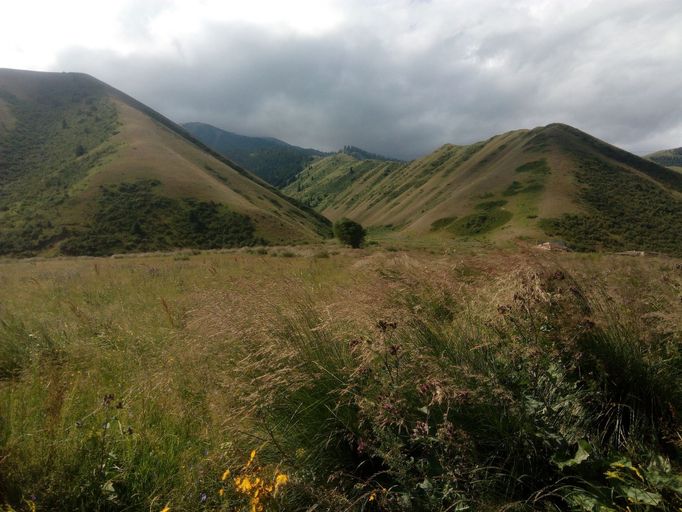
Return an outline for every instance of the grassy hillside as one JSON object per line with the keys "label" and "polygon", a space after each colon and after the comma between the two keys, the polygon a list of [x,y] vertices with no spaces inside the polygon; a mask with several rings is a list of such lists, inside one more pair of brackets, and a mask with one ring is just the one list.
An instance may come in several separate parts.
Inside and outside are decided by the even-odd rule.
{"label": "grassy hillside", "polygon": [[330,244],[323,248],[268,249],[101,258],[61,258],[0,262],[0,501],[2,511],[241,511],[252,510],[397,511],[558,511],[677,512],[682,506],[682,301],[682,260],[605,255],[551,254],[458,249],[455,253],[341,249]]}
{"label": "grassy hillside", "polygon": [[347,154],[338,154],[315,161],[284,189],[286,193],[314,207],[330,218],[349,217],[370,227],[395,229],[421,236],[428,234],[457,237],[542,241],[552,237],[564,238],[575,249],[636,249],[682,254],[682,242],[676,234],[682,229],[682,175],[648,160],[642,159],[565,125],[554,124],[532,130],[518,130],[493,137],[489,140],[466,146],[446,145],[424,158],[407,163],[358,160]]}
{"label": "grassy hillside", "polygon": [[648,155],[645,157],[659,164],[682,172],[682,148],[677,148],[675,149],[663,150]]}
{"label": "grassy hillside", "polygon": [[267,182],[277,187],[283,186],[292,181],[303,168],[316,157],[324,155],[322,152],[290,145],[280,140],[272,138],[244,136],[226,131],[207,124],[193,122],[182,126],[192,135],[209,147],[252,172]]}
{"label": "grassy hillside", "polygon": [[[101,254],[116,251],[165,249],[175,247],[197,247],[246,245],[264,242],[285,242],[317,240],[328,232],[328,222],[317,214],[292,202],[270,186],[201,144],[172,122],[124,94],[86,75],[65,73],[39,73],[0,69],[0,254],[73,253]],[[217,214],[220,218],[221,231],[231,235],[209,240],[201,237],[190,227],[214,225]],[[94,247],[95,233],[107,237],[106,249]],[[137,229],[148,220],[145,229]],[[237,229],[228,228],[232,221]]]}

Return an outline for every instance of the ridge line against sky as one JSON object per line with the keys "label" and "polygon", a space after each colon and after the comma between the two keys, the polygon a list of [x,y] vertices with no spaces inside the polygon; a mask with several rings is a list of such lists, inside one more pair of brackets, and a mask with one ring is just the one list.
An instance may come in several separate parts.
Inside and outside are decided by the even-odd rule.
{"label": "ridge line against sky", "polygon": [[638,154],[682,145],[682,4],[677,0],[576,0],[571,3],[557,0],[349,1],[324,0],[283,2],[252,0],[248,3],[212,0],[114,0],[105,3],[76,0],[57,2],[29,0],[4,5],[0,26],[0,67],[88,73],[122,90],[178,122],[201,121],[236,133],[277,137],[297,146],[334,150],[348,144],[400,158],[412,158],[429,152],[444,143],[470,143],[507,130],[564,122]]}

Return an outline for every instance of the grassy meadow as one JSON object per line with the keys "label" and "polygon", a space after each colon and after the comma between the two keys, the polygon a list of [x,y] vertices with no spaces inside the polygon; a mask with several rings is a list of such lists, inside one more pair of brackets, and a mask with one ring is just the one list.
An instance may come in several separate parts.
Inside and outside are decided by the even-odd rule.
{"label": "grassy meadow", "polygon": [[682,418],[682,259],[546,253],[522,249],[419,247],[374,245],[358,251],[327,245],[175,253],[104,258],[10,260],[0,261],[0,511],[380,510],[544,510],[617,511],[682,510]]}

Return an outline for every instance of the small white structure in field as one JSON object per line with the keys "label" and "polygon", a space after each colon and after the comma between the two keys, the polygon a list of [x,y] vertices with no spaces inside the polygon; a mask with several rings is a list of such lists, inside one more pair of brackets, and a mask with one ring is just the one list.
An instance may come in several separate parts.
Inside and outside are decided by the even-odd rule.
{"label": "small white structure in field", "polygon": [[536,245],[536,249],[548,251],[570,252],[570,250],[566,244],[562,241],[549,241]]}
{"label": "small white structure in field", "polygon": [[646,253],[643,251],[629,250],[631,251],[624,251],[616,253],[618,255],[641,257],[646,256]]}

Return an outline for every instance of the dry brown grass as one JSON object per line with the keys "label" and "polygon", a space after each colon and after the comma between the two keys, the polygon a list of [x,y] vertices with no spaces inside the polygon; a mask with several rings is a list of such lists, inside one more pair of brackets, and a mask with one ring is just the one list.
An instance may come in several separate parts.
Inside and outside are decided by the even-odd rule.
{"label": "dry brown grass", "polygon": [[[286,322],[310,318],[309,332],[343,348],[353,338],[375,336],[378,319],[402,325],[434,315],[454,314],[453,324],[466,329],[467,319],[474,318],[482,325],[499,320],[499,306],[514,302],[514,295],[538,277],[559,271],[571,276],[597,301],[606,296],[623,318],[645,318],[651,333],[682,333],[682,268],[680,260],[512,251],[462,252],[452,254],[405,251],[331,249],[326,257],[317,257],[322,247],[268,248],[267,255],[245,250],[124,257],[10,261],[0,263],[0,320],[11,325],[0,332],[2,345],[50,339],[52,350],[38,345],[22,360],[14,377],[0,381],[0,404],[12,419],[0,427],[0,489],[42,494],[43,499],[65,499],[65,490],[53,482],[68,469],[106,409],[100,405],[103,395],[112,393],[125,404],[119,415],[122,433],[130,426],[134,434],[111,446],[121,464],[139,464],[125,467],[131,485],[136,485],[137,507],[160,509],[167,500],[189,510],[202,492],[215,493],[214,482],[226,466],[243,460],[250,449],[275,442],[263,428],[262,407],[285,390],[306,384],[306,374],[296,372],[295,353],[281,343]],[[264,360],[273,362],[272,371],[260,376],[258,370]],[[597,311],[593,319],[606,325],[614,320]],[[147,464],[158,467],[156,479],[149,480]],[[263,463],[275,462],[276,448]],[[291,251],[290,258],[271,255]]]}

